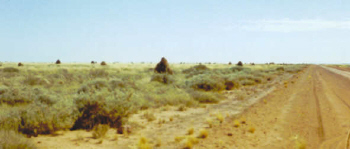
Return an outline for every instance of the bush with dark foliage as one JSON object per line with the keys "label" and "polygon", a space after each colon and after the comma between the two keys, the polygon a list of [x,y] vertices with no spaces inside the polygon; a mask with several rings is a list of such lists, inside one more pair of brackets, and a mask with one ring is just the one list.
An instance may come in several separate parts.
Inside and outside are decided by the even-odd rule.
{"label": "bush with dark foliage", "polygon": [[102,61],[101,64],[103,66],[107,65],[108,64],[104,61]]}
{"label": "bush with dark foliage", "polygon": [[240,60],[237,64],[237,66],[243,66],[243,64]]}

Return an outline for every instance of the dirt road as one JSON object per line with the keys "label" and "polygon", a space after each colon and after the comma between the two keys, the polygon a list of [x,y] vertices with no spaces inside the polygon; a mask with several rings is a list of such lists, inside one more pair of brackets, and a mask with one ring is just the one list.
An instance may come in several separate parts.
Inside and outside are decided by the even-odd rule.
{"label": "dirt road", "polygon": [[[218,104],[200,108],[190,109],[183,111],[179,111],[171,108],[157,109],[153,111],[144,111],[155,113],[156,120],[149,122],[142,118],[143,113],[137,114],[130,118],[132,125],[136,123],[143,126],[138,129],[134,128],[133,133],[127,136],[123,135],[116,136],[115,130],[111,129],[102,143],[98,140],[91,139],[91,132],[81,131],[73,131],[65,132],[61,135],[53,137],[49,136],[41,136],[32,139],[38,143],[38,148],[119,148],[123,149],[132,148],[137,148],[137,143],[141,135],[147,138],[150,144],[159,145],[157,148],[171,149],[184,148],[185,137],[189,137],[187,129],[193,128],[195,132],[191,135],[196,137],[201,129],[206,129],[209,136],[205,139],[200,139],[199,143],[194,145],[193,148],[200,148],[211,149],[218,148],[222,149],[243,148],[284,148],[288,149],[293,148],[320,148],[324,149],[333,148],[340,148],[344,149],[346,145],[347,134],[350,128],[350,80],[348,74],[340,72],[342,71],[314,65],[309,67],[301,73],[290,77],[281,78],[287,82],[274,83],[272,87],[266,89],[256,90],[254,95],[250,98],[243,101],[238,101],[235,97],[228,94],[228,99]],[[218,114],[225,118],[222,124],[218,120]],[[208,127],[210,122],[213,127]]]}
{"label": "dirt road", "polygon": [[[344,149],[346,144],[347,134],[350,127],[350,80],[344,76],[338,74],[320,66],[310,66],[306,71],[297,78],[290,80],[286,86],[280,85],[277,90],[265,97],[258,103],[247,109],[243,114],[236,118],[232,118],[219,127],[215,128],[210,131],[208,140],[200,143],[199,148],[291,148],[298,147],[330,149],[340,148]],[[234,127],[234,119],[240,119],[242,118],[246,119],[247,123],[237,128]],[[252,127],[256,128],[254,133],[247,132]],[[232,133],[232,136],[228,136],[227,133]]]}

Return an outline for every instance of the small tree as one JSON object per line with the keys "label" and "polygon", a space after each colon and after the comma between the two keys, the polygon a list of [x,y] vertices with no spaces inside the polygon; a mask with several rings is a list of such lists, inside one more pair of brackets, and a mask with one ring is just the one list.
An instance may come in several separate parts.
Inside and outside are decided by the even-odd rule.
{"label": "small tree", "polygon": [[240,60],[237,64],[237,66],[243,66],[243,64]]}

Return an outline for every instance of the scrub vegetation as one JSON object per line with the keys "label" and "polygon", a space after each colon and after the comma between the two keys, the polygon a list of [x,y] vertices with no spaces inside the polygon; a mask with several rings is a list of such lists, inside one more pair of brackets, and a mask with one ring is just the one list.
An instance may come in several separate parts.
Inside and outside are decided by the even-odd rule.
{"label": "scrub vegetation", "polygon": [[[54,64],[34,63],[27,63],[20,67],[16,67],[16,63],[2,63],[0,70],[0,135],[6,134],[24,140],[21,134],[28,136],[36,136],[40,134],[52,134],[59,130],[71,130],[82,129],[95,131],[94,139],[103,137],[108,128],[121,128],[131,114],[147,109],[168,106],[196,107],[206,103],[217,103],[224,99],[223,92],[229,90],[235,90],[245,86],[250,86],[267,83],[279,75],[285,73],[294,73],[302,70],[305,65],[250,65],[238,66],[223,64],[200,65],[192,64],[168,64],[165,58],[158,65],[146,63],[136,64],[109,63],[108,65],[97,65],[72,63],[68,64],[58,61]],[[144,116],[150,117],[150,114]],[[205,134],[200,136],[204,138]]]}

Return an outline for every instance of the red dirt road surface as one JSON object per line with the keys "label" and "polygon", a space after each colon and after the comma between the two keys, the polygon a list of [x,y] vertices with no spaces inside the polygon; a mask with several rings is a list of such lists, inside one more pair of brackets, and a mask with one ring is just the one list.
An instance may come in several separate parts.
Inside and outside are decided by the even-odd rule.
{"label": "red dirt road surface", "polygon": [[[226,121],[222,126],[211,129],[207,141],[203,141],[199,144],[199,148],[289,148],[309,148],[334,149],[339,148],[344,149],[347,143],[348,133],[350,126],[350,79],[343,74],[336,73],[326,67],[316,66],[310,66],[297,78],[296,76],[287,82],[285,86],[279,86],[277,90],[263,98],[260,102],[252,106],[246,110],[239,116]],[[238,127],[234,127],[234,120],[240,120],[245,119],[247,124],[242,124]],[[248,131],[255,127],[254,134]],[[229,132],[233,136],[228,136]]]}

